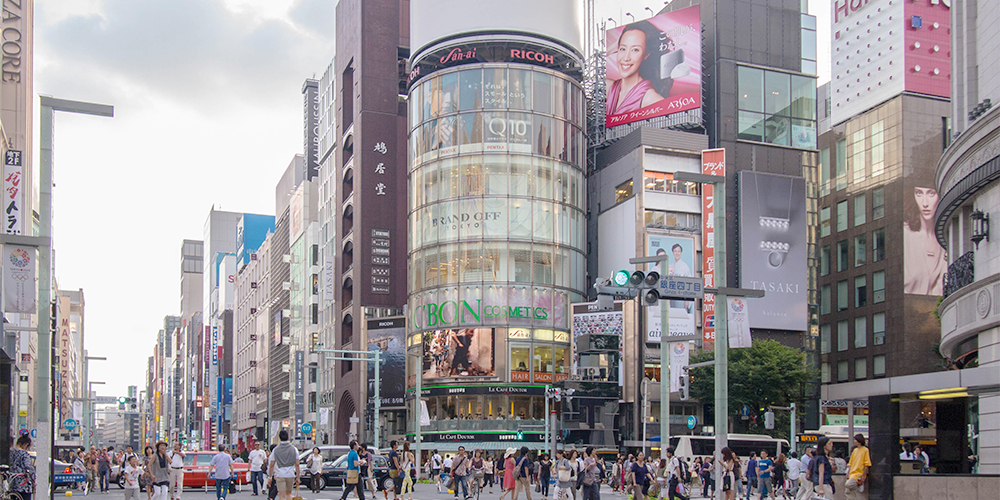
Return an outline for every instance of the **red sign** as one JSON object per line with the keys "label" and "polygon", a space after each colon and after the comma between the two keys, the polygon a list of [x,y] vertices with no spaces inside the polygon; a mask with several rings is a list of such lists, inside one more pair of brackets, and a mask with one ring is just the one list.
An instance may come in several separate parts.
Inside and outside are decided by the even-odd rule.
{"label": "red sign", "polygon": [[529,382],[530,373],[526,371],[511,371],[511,381],[514,382],[518,381],[523,382]]}
{"label": "red sign", "polygon": [[[714,253],[715,243],[714,198],[714,186],[710,184],[702,184],[702,218],[703,222],[702,233],[703,278],[705,288],[715,288],[715,257]],[[702,173],[706,175],[725,176],[725,149],[702,150]],[[705,293],[703,300],[703,342],[715,342],[715,299],[714,294]]]}
{"label": "red sign", "polygon": [[534,383],[549,383],[553,382],[553,374],[544,372],[535,372],[534,377]]}

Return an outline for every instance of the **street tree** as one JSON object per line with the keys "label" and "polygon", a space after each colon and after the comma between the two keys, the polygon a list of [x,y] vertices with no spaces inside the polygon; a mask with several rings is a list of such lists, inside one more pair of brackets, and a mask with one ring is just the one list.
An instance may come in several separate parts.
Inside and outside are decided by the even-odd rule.
{"label": "street tree", "polygon": [[[818,370],[807,366],[805,353],[772,340],[757,340],[749,348],[729,349],[728,354],[729,415],[734,432],[769,435],[788,439],[790,416],[788,412],[776,411],[775,430],[764,429],[764,413],[769,405],[788,406],[795,401],[801,417],[804,403],[810,396],[810,389],[814,387],[819,375]],[[715,398],[714,366],[691,369],[690,396],[711,406]],[[714,359],[714,351],[706,350],[692,356],[690,360],[692,364]],[[745,404],[752,412],[745,421],[740,414]]]}

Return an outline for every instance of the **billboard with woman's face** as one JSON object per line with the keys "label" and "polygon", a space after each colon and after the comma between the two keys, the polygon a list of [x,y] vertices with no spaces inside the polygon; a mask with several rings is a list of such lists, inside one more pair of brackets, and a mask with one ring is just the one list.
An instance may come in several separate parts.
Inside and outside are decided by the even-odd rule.
{"label": "billboard with woman's face", "polygon": [[904,189],[904,201],[903,205],[904,215],[903,233],[904,253],[904,293],[924,295],[942,295],[943,291],[944,276],[948,267],[946,251],[938,242],[934,229],[934,216],[939,200],[938,191],[929,183],[923,186],[907,185]]}
{"label": "billboard with woman's face", "polygon": [[611,127],[699,108],[701,104],[701,41],[700,6],[693,6],[639,21],[606,31],[606,75],[607,81],[606,126]]}

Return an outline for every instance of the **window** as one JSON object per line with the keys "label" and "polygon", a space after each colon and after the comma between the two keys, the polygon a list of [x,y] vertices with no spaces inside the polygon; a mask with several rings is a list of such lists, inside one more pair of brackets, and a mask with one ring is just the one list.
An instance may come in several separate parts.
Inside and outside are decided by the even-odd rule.
{"label": "window", "polygon": [[867,208],[866,205],[866,196],[863,192],[854,198],[854,225],[857,226],[863,225],[866,221]]}
{"label": "window", "polygon": [[849,378],[849,372],[848,374],[849,365],[848,361],[844,360],[839,362],[837,366],[837,382],[846,382]]}
{"label": "window", "polygon": [[846,189],[847,184],[846,140],[842,139],[837,142],[836,148],[836,190]]}
{"label": "window", "polygon": [[837,271],[839,272],[847,270],[849,266],[848,242],[846,240],[842,240],[837,243],[837,258],[838,256]]}
{"label": "window", "polygon": [[867,358],[856,358],[855,361],[855,379],[858,380],[867,378]]}
{"label": "window", "polygon": [[644,215],[644,219],[646,227],[651,227],[682,230],[683,231],[698,231],[701,227],[701,218],[700,214],[654,210],[645,210]]}
{"label": "window", "polygon": [[623,201],[633,195],[633,180],[629,178],[629,180],[620,184],[616,187],[615,198],[616,203]]}
{"label": "window", "polygon": [[829,363],[825,362],[821,364],[821,383],[831,383],[831,378],[830,367]]}
{"label": "window", "polygon": [[821,301],[820,299],[821,314],[827,314],[831,313],[831,306],[832,302],[831,291],[831,285],[821,285],[820,295]]}
{"label": "window", "polygon": [[847,280],[842,280],[837,282],[837,310],[842,311],[848,309],[849,305],[848,294],[848,284]]}
{"label": "window", "polygon": [[875,377],[885,376],[886,355],[877,355],[873,357],[873,368],[872,372]]}
{"label": "window", "polygon": [[848,350],[849,340],[849,336],[848,323],[846,320],[838,322],[837,327],[837,351],[840,352]]}
{"label": "window", "polygon": [[820,342],[821,354],[825,354],[831,352],[831,325],[827,324],[820,326]]}
{"label": "window", "polygon": [[831,211],[830,207],[825,207],[820,209],[820,215],[821,237],[825,237],[831,235]]}
{"label": "window", "polygon": [[885,313],[877,313],[873,315],[873,345],[883,345],[885,342]]}
{"label": "window", "polygon": [[854,348],[862,348],[867,346],[867,316],[855,317]]}
{"label": "window", "polygon": [[885,232],[884,228],[880,228],[873,231],[873,238],[872,247],[873,253],[872,258],[872,262],[878,262],[885,259]]}
{"label": "window", "polygon": [[873,295],[872,293],[873,303],[880,303],[885,301],[885,271],[877,271],[873,273]]}
{"label": "window", "polygon": [[830,194],[830,179],[831,175],[830,152],[830,148],[824,148],[820,150],[820,196],[824,196]]}
{"label": "window", "polygon": [[879,187],[874,189],[872,193],[873,201],[872,219],[876,220],[884,217],[885,211],[884,187]]}
{"label": "window", "polygon": [[836,223],[838,232],[846,230],[848,227],[848,206],[846,200],[837,203],[836,210]]}
{"label": "window", "polygon": [[852,154],[851,159],[851,167],[853,174],[853,183],[863,182],[866,176],[865,151],[865,130],[861,129],[852,134],[851,141]]}
{"label": "window", "polygon": [[866,276],[862,275],[855,278],[855,307],[863,307],[867,305],[867,289]]}
{"label": "window", "polygon": [[831,249],[830,245],[826,245],[821,248],[820,253],[820,276],[826,276],[830,274],[831,261]]}
{"label": "window", "polygon": [[800,28],[801,38],[801,72],[812,75],[817,73],[817,46],[816,17],[806,14],[801,14]]}
{"label": "window", "polygon": [[644,187],[646,191],[662,192],[682,194],[699,195],[700,193],[699,183],[692,182],[678,181],[673,179],[674,174],[670,173],[645,171]]}
{"label": "window", "polygon": [[883,174],[885,166],[884,161],[884,153],[883,144],[884,138],[883,121],[878,121],[870,127],[871,138],[870,160],[871,166],[871,175],[874,177]]}
{"label": "window", "polygon": [[858,267],[864,265],[866,260],[866,234],[861,234],[856,236],[854,240],[855,260],[855,267]]}
{"label": "window", "polygon": [[816,149],[816,78],[741,66],[738,70],[739,113],[738,118],[738,138],[742,140],[761,142],[801,148]]}
{"label": "window", "polygon": [[519,345],[512,345],[510,352],[510,359],[511,381],[530,381],[530,369],[531,365],[530,352],[530,347]]}

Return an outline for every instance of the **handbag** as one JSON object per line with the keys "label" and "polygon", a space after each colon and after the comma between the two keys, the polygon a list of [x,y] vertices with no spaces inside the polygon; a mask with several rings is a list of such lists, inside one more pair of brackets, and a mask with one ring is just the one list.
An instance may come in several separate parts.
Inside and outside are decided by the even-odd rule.
{"label": "handbag", "polygon": [[389,470],[389,476],[394,479],[398,478],[399,474],[398,469],[397,469],[394,468]]}
{"label": "handbag", "polygon": [[557,478],[559,482],[564,483],[571,481],[571,471],[564,469],[562,470],[558,470],[557,474]]}
{"label": "handbag", "polygon": [[359,471],[356,469],[347,469],[347,475],[346,480],[347,484],[357,484],[359,481]]}

